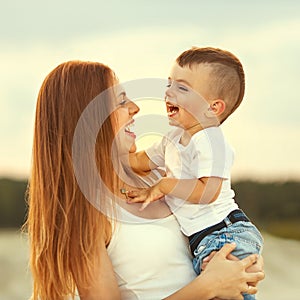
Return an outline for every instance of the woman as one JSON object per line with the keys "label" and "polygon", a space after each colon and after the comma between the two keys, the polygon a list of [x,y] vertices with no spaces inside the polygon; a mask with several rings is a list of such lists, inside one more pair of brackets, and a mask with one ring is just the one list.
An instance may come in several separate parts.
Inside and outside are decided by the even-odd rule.
{"label": "woman", "polygon": [[[127,189],[136,182],[126,182],[125,178],[129,168],[121,166],[118,159],[110,159],[112,155],[124,154],[126,150],[134,151],[134,135],[127,127],[139,108],[127,98],[125,92],[114,87],[117,82],[117,78],[111,69],[99,63],[73,61],[61,64],[46,77],[38,95],[34,134],[32,169],[29,188],[29,208],[27,226],[29,234],[31,258],[30,262],[33,278],[33,299],[44,299],[59,300],[74,296],[77,288],[82,300],[103,299],[153,299],[153,292],[157,291],[156,299],[210,299],[214,297],[242,299],[241,292],[256,293],[256,287],[248,288],[247,282],[256,282],[264,277],[262,272],[246,273],[245,269],[257,260],[253,256],[238,262],[230,261],[225,258],[234,247],[227,245],[209,262],[205,271],[194,280],[189,270],[183,271],[188,279],[183,284],[181,277],[177,275],[178,265],[174,264],[167,273],[172,277],[172,284],[161,279],[156,265],[147,265],[139,271],[145,276],[143,281],[138,281],[131,291],[121,289],[134,277],[122,278],[115,275],[114,269],[122,268],[124,262],[135,268],[135,262],[127,259],[127,253],[116,253],[113,246],[121,235],[118,230],[125,227],[112,217],[124,212],[140,220],[155,219],[168,215],[168,211],[164,203],[158,201],[157,207],[153,206],[138,215],[138,208],[134,207],[128,212],[123,189]],[[160,231],[161,244],[174,233],[178,235],[179,230],[178,225],[175,229],[172,215],[170,230]],[[102,104],[93,108],[91,118],[82,118],[84,112],[100,92],[104,92],[97,103]],[[92,176],[87,179],[79,176],[87,174],[85,170],[93,170],[93,160],[101,177]],[[131,240],[139,254],[143,251],[138,237],[133,231]],[[184,238],[176,238],[171,241],[184,250],[185,244]],[[156,243],[148,243],[149,253],[160,253]],[[174,251],[174,255],[179,252],[181,256],[176,258],[176,262],[188,259],[184,251]],[[86,141],[89,136],[95,143],[95,151],[91,151],[90,146]],[[168,262],[169,252],[161,252],[162,261]],[[133,225],[138,228],[152,222],[144,222]],[[95,139],[94,135],[95,121],[99,130]],[[158,274],[157,278],[152,277],[147,281],[147,274]],[[124,259],[123,263],[117,260],[121,255]],[[90,161],[83,158],[95,155]],[[145,179],[138,179],[137,182],[142,184]]]}

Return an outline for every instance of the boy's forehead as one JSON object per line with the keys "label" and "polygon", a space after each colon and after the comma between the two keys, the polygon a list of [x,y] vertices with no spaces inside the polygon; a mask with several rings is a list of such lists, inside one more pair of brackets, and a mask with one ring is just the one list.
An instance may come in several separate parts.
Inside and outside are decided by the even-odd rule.
{"label": "boy's forehead", "polygon": [[182,67],[181,66],[180,67],[176,61],[171,68],[170,77],[171,80],[182,81],[186,81],[190,86],[195,88],[199,83],[199,82],[208,80],[211,69],[211,65],[203,63],[199,64],[194,64],[191,66],[187,65]]}
{"label": "boy's forehead", "polygon": [[211,66],[208,64],[200,63],[202,64],[194,64],[190,66],[188,65],[181,67],[181,65],[180,67],[176,61],[171,68],[170,77],[175,80],[176,79],[172,77],[184,76],[201,77],[208,75],[211,70]]}

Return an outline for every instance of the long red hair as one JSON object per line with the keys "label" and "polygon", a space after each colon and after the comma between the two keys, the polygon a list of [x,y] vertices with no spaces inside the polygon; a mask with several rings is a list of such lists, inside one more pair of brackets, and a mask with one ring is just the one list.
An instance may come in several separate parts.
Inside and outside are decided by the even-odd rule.
{"label": "long red hair", "polygon": [[[28,216],[25,227],[28,231],[30,246],[30,265],[33,277],[33,292],[32,299],[53,300],[65,299],[70,295],[74,297],[77,286],[88,287],[94,279],[93,266],[97,265],[101,241],[109,242],[111,231],[110,224],[104,215],[86,200],[77,183],[74,173],[72,159],[72,144],[75,128],[81,114],[94,97],[114,84],[116,80],[114,73],[109,67],[99,63],[75,61],[71,61],[62,64],[55,68],[44,80],[37,99],[33,148],[33,161],[28,193]],[[111,152],[111,146],[114,136],[112,119],[108,118],[103,124],[97,139],[97,165],[100,172],[104,170],[108,174],[112,174],[112,166],[108,159]],[[104,101],[101,109],[109,113],[111,103]]]}

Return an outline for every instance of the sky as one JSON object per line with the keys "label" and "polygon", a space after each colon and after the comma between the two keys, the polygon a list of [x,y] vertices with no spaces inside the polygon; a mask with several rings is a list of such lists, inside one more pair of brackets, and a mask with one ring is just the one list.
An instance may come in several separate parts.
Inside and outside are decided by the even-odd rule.
{"label": "sky", "polygon": [[[4,176],[22,178],[28,177],[30,170],[35,105],[38,91],[46,75],[59,64],[65,61],[76,59],[102,62],[110,66],[117,74],[121,83],[144,78],[167,78],[173,62],[181,52],[193,46],[205,47],[209,46],[221,48],[232,52],[242,61],[246,75],[246,92],[242,105],[222,126],[225,135],[236,150],[236,158],[233,170],[233,179],[281,180],[300,179],[300,98],[299,94],[300,70],[300,2],[296,0],[278,1],[240,1],[236,0],[222,1],[157,1],[106,1],[100,0],[88,1],[43,1],[39,0],[17,1],[12,0],[1,3],[0,22],[0,142],[0,177]],[[152,105],[146,112],[165,114],[163,106],[156,108]],[[140,140],[139,147],[145,146]]]}

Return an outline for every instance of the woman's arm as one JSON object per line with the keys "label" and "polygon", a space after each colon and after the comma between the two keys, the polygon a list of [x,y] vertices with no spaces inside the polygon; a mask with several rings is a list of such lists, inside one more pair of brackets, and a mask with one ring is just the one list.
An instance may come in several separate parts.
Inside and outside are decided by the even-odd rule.
{"label": "woman's arm", "polygon": [[226,244],[212,259],[208,264],[205,270],[189,284],[165,299],[166,300],[183,300],[187,299],[192,300],[208,300],[216,297],[226,299],[243,300],[242,292],[245,292],[249,294],[255,294],[257,291],[257,287],[249,286],[247,282],[256,282],[264,278],[264,272],[247,273],[246,269],[255,263],[257,259],[257,255],[251,255],[239,261],[233,261],[226,258],[235,247],[235,244]]}
{"label": "woman's arm", "polygon": [[94,280],[92,286],[88,287],[77,287],[81,300],[121,300],[121,297],[116,278],[114,273],[112,264],[108,255],[104,242],[102,243],[100,254],[99,265],[95,267],[96,280]]}

